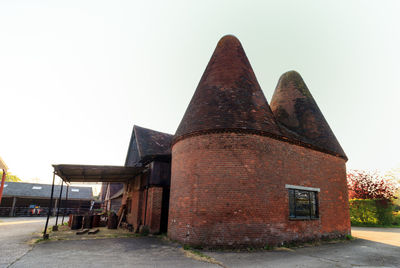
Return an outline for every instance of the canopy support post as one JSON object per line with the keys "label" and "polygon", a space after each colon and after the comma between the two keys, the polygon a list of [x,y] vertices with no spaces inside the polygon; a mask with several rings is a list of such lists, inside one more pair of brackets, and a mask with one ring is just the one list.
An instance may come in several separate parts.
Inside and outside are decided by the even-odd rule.
{"label": "canopy support post", "polygon": [[51,195],[49,203],[48,211],[47,216],[45,227],[43,234],[43,239],[45,239],[45,240],[49,238],[49,235],[47,233],[47,229],[49,220],[53,207],[53,197],[54,191],[55,175],[55,171],[53,171],[53,179],[52,184]]}
{"label": "canopy support post", "polygon": [[66,210],[68,207],[68,199],[69,185],[67,184],[66,192],[66,196],[64,208],[63,213],[62,222],[62,226],[64,223],[64,219]]}
{"label": "canopy support post", "polygon": [[57,211],[56,218],[56,222],[54,226],[53,227],[53,231],[58,231],[58,220],[60,208],[62,199],[63,185],[63,180],[61,180],[61,186],[59,198],[58,202]]}

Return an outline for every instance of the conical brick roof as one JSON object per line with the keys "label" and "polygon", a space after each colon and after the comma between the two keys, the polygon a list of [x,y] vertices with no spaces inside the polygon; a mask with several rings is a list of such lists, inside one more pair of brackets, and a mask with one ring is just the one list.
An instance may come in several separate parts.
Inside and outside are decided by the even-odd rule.
{"label": "conical brick roof", "polygon": [[256,130],[278,135],[280,134],[279,129],[270,108],[258,82],[246,55],[238,39],[230,35],[226,35],[219,41],[215,50],[198,85],[193,97],[175,134],[175,140],[180,137],[189,134],[202,131],[225,129],[233,129]]}
{"label": "conical brick roof", "polygon": [[299,73],[295,71],[290,71],[283,74],[280,78],[271,101],[271,109],[280,127],[282,133],[289,138],[303,142],[319,148],[330,153],[347,159],[346,155],[324,117],[313,97]]}

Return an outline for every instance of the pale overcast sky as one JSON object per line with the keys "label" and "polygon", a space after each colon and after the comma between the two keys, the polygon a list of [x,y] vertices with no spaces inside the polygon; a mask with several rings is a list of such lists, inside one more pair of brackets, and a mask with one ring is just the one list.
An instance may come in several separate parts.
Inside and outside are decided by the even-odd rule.
{"label": "pale overcast sky", "polygon": [[77,1],[1,0],[0,5],[0,109],[1,116],[0,153],[12,173],[27,181],[38,178],[43,182],[51,182],[53,163],[123,165],[126,155],[133,124],[173,134],[181,119],[212,53],[219,39],[225,34],[234,34],[241,41],[267,99],[270,100],[280,75],[289,70],[297,70],[302,76],[349,158],[348,168],[387,170],[400,165],[399,149],[400,83],[400,1],[215,1]]}

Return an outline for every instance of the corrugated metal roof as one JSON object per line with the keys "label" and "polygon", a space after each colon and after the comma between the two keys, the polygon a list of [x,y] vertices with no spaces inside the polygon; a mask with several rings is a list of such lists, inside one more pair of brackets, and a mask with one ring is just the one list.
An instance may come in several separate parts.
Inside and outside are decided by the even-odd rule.
{"label": "corrugated metal roof", "polygon": [[141,173],[144,167],[136,167],[114,166],[108,166],[86,165],[77,165],[62,164],[58,165],[53,165],[56,174],[66,182],[79,182],[83,183],[94,182],[125,182],[130,179],[134,178],[136,175]]}
{"label": "corrugated metal roof", "polygon": [[[6,182],[3,193],[3,197],[13,197],[40,198],[50,198],[52,185],[48,184],[25,183],[21,182]],[[75,200],[92,200],[93,196],[92,187],[86,187],[70,186],[68,193],[68,199]],[[60,185],[54,185],[54,198],[59,198],[60,191],[61,187]],[[63,188],[62,198],[66,198],[66,184]]]}

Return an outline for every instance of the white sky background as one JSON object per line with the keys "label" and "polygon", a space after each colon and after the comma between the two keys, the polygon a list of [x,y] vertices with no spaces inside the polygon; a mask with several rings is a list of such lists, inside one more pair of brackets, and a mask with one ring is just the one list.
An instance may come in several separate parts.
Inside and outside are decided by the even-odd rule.
{"label": "white sky background", "polygon": [[26,181],[39,178],[41,182],[51,183],[53,163],[123,165],[125,160],[133,124],[173,134],[179,123],[218,41],[224,34],[234,34],[240,39],[267,99],[270,100],[280,75],[289,70],[297,70],[302,76],[349,158],[348,168],[355,168],[384,170],[400,166],[399,148],[400,82],[400,1],[394,1],[203,1],[31,1],[1,0],[0,5],[0,113],[1,117],[0,142],[0,154],[9,167],[9,171]]}

